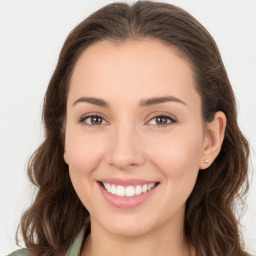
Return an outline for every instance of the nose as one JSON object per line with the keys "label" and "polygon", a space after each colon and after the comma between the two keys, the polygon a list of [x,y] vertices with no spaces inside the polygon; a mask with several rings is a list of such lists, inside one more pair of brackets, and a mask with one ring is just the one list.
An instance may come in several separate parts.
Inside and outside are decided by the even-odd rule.
{"label": "nose", "polygon": [[113,133],[110,139],[110,148],[109,152],[107,152],[109,164],[121,170],[125,170],[132,169],[141,165],[144,163],[143,148],[142,142],[138,132],[136,131],[135,127],[130,126],[126,123],[114,128],[112,131]]}

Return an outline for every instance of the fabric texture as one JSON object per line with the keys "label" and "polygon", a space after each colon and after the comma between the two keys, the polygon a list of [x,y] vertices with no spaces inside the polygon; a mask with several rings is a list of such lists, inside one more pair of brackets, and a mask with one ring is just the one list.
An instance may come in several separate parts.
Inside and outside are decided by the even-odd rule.
{"label": "fabric texture", "polygon": [[[75,238],[73,242],[66,253],[65,256],[80,256],[81,249],[83,244],[85,233],[85,228],[84,226]],[[18,250],[17,250],[8,255],[9,256],[31,256],[31,254],[25,249],[20,249]]]}

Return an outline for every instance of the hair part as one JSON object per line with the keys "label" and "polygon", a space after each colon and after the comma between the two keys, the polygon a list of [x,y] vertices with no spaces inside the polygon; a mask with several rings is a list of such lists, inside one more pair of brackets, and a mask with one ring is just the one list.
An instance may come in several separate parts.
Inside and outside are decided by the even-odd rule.
{"label": "hair part", "polygon": [[43,119],[45,131],[45,140],[31,157],[28,167],[28,175],[31,182],[37,187],[38,191],[34,202],[23,214],[20,225],[20,229],[26,245],[30,252],[34,255],[63,255],[78,232],[86,224],[88,234],[90,232],[89,213],[79,199],[72,185],[69,175],[68,167],[63,158],[64,148],[65,125],[67,96],[74,67],[79,57],[86,48],[95,42],[106,40],[122,44],[128,40],[135,40],[148,39],[157,40],[181,53],[190,63],[193,69],[196,83],[196,89],[202,99],[202,115],[204,122],[210,122],[217,111],[223,111],[227,118],[227,124],[224,141],[219,155],[207,170],[200,170],[194,189],[187,200],[184,224],[186,236],[196,247],[198,256],[212,255],[241,256],[249,255],[244,251],[241,239],[239,235],[239,224],[234,214],[234,208],[238,198],[243,204],[243,197],[248,189],[248,168],[249,146],[247,141],[238,127],[235,97],[219,52],[217,45],[209,33],[197,20],[184,10],[171,4],[147,1],[138,1],[131,5],[124,3],[112,3],[100,9],[88,17],[72,30],[66,40],[60,53],[58,63],[51,79],[44,99],[43,114]]}

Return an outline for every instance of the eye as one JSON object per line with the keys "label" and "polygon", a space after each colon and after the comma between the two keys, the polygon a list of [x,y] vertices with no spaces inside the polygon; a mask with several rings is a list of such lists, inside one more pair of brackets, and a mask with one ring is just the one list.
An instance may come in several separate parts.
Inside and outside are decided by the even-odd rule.
{"label": "eye", "polygon": [[[172,116],[168,114],[160,114],[162,115],[158,115],[152,118],[151,118],[149,123],[154,125],[155,124],[160,127],[165,127],[177,122],[177,120]],[[154,120],[156,121],[152,123],[152,120]]]}
{"label": "eye", "polygon": [[[84,124],[89,126],[90,127],[95,126],[93,127],[98,126],[99,126],[106,123],[106,122],[103,117],[102,117],[99,115],[93,114],[89,114],[91,115],[87,115],[80,118],[79,121],[80,123],[84,123]],[[105,123],[102,122],[105,121]],[[88,120],[90,121],[87,121]]]}
{"label": "eye", "polygon": [[[160,115],[154,116],[154,117],[150,119],[149,124],[152,125],[156,125],[159,127],[163,128],[177,122],[177,121],[172,115],[168,114],[162,114]],[[84,124],[88,126],[89,127],[99,127],[102,125],[107,123],[103,117],[97,114],[87,114],[89,115],[82,116],[79,120],[79,122]],[[154,120],[155,120],[155,122],[151,122]]]}

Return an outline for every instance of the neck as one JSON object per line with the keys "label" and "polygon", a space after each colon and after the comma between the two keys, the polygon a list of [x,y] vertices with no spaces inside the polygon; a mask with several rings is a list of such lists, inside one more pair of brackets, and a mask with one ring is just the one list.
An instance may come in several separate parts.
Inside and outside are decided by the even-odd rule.
{"label": "neck", "polygon": [[142,235],[136,236],[125,236],[111,233],[106,230],[96,222],[92,220],[91,227],[91,232],[87,238],[84,244],[82,249],[81,256],[98,256],[107,255],[118,256],[120,255],[125,256],[129,256],[133,255],[140,256],[145,255],[149,256],[158,255],[165,256],[170,255],[170,251],[172,256],[196,256],[195,250],[187,241],[184,234],[183,227],[180,222],[173,225],[166,225],[167,223],[157,228],[152,231]]}

